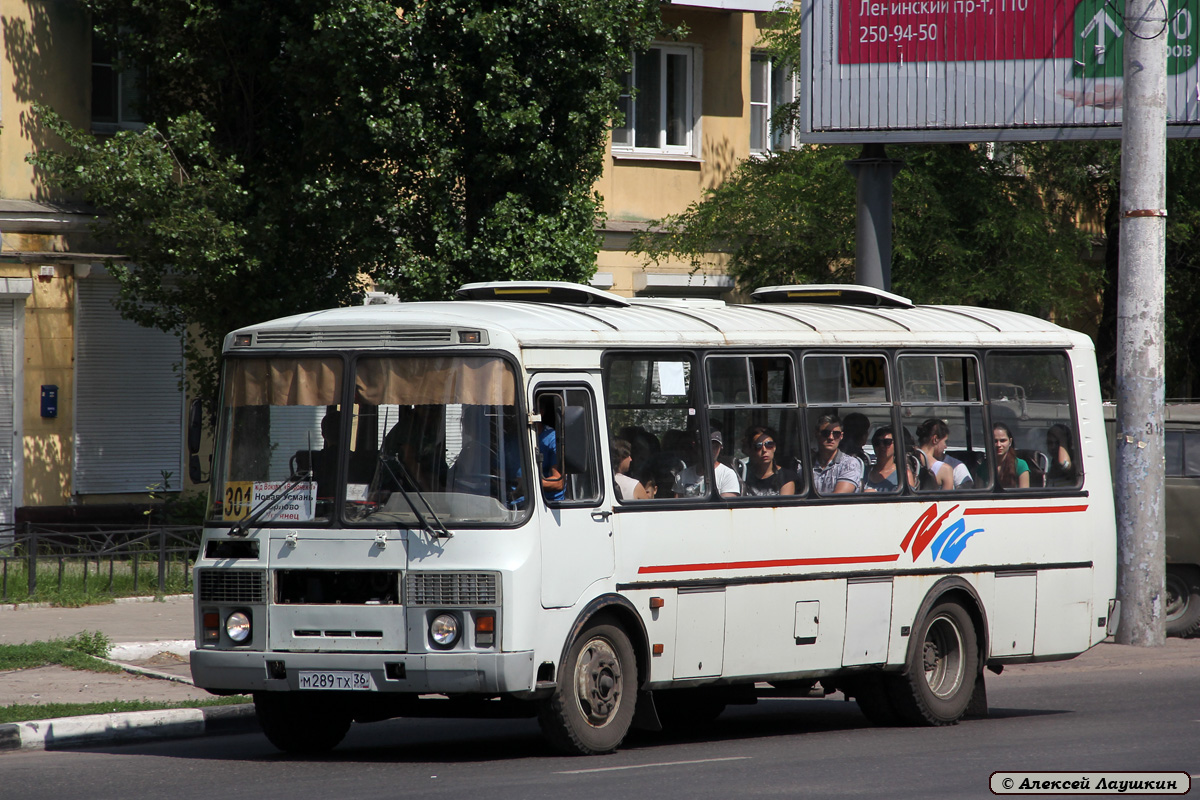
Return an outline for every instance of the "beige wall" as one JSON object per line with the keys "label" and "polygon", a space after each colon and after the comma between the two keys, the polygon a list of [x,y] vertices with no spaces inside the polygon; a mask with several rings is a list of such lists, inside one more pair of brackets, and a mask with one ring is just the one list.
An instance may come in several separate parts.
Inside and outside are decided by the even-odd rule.
{"label": "beige wall", "polygon": [[18,0],[0,0],[0,31],[3,60],[0,64],[0,183],[0,197],[11,200],[55,200],[36,183],[33,168],[24,161],[28,152],[48,146],[48,139],[32,118],[31,103],[38,102],[51,106],[77,126],[88,122],[90,95],[90,25],[79,4],[70,0],[43,0],[37,3]]}
{"label": "beige wall", "polygon": [[[609,223],[597,264],[598,272],[612,275],[612,291],[624,295],[634,295],[638,273],[690,273],[692,265],[675,261],[644,267],[640,256],[625,252],[629,228],[682,211],[731,175],[739,162],[750,155],[749,84],[750,53],[760,38],[755,13],[698,9],[664,8],[663,19],[669,25],[686,24],[689,33],[680,43],[698,45],[701,49],[702,78],[700,85],[700,141],[693,157],[649,158],[612,154],[611,145],[606,155],[606,170],[595,188],[602,195]],[[711,265],[701,270],[702,274],[723,275],[721,259],[714,255]],[[720,294],[729,299],[728,291]]]}

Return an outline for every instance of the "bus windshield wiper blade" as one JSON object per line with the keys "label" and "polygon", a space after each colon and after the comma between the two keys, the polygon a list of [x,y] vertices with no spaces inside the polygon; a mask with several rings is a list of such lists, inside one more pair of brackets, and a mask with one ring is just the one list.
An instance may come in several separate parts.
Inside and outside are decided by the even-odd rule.
{"label": "bus windshield wiper blade", "polygon": [[[403,462],[398,459],[394,461],[401,474],[400,478],[396,475],[387,459],[381,457],[380,462],[396,484],[400,493],[425,531],[436,538],[452,538],[453,534],[441,522]],[[432,526],[403,487],[405,479],[412,487],[413,491],[422,502],[434,524]]]}
{"label": "bus windshield wiper blade", "polygon": [[248,535],[249,529],[261,519],[265,514],[271,510],[297,486],[303,481],[312,479],[313,471],[310,469],[294,473],[263,501],[264,502],[244,520],[235,524],[230,531],[230,536],[244,537]]}

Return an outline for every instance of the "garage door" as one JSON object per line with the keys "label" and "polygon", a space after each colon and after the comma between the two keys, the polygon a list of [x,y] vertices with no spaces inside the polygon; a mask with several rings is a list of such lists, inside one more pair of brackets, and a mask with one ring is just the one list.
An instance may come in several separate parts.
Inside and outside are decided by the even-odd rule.
{"label": "garage door", "polygon": [[163,481],[163,473],[170,473],[170,488],[177,490],[182,486],[183,399],[174,365],[182,361],[182,343],[177,337],[122,319],[113,306],[118,286],[110,277],[94,275],[78,282],[76,311],[75,494],[141,493]]}

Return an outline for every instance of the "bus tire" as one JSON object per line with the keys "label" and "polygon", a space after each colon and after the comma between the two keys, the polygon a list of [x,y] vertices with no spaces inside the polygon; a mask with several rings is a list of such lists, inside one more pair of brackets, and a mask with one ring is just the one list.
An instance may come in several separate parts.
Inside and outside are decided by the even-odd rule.
{"label": "bus tire", "polygon": [[617,749],[630,729],[636,705],[638,680],[636,659],[630,639],[621,628],[608,623],[590,625],[582,631],[567,653],[554,694],[539,704],[538,717],[541,728],[548,741],[557,750],[568,755],[592,755],[608,753]]}
{"label": "bus tire", "polygon": [[1165,618],[1165,632],[1167,636],[1190,637],[1200,631],[1200,568],[1188,565],[1167,565],[1166,570],[1166,588],[1167,600]]}
{"label": "bus tire", "polygon": [[885,675],[893,708],[904,722],[915,725],[939,726],[956,724],[967,711],[980,670],[976,630],[971,616],[961,604],[951,599],[936,604],[915,628],[916,640],[910,650],[905,670],[901,675]]}
{"label": "bus tire", "polygon": [[349,729],[351,722],[350,714],[338,709],[336,699],[311,697],[297,698],[292,693],[276,692],[260,692],[253,695],[256,715],[263,732],[272,745],[286,753],[308,755],[325,753],[333,749],[342,741]]}

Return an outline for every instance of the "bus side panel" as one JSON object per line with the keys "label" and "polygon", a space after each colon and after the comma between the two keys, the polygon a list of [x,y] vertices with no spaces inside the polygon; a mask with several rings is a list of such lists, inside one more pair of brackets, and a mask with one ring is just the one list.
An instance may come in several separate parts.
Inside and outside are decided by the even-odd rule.
{"label": "bus side panel", "polygon": [[1039,573],[1034,651],[1035,657],[1080,654],[1094,643],[1088,632],[1096,629],[1096,617],[1105,615],[1103,611],[1096,615],[1092,601],[1093,575],[1091,570],[1075,569],[1071,570],[1045,570]]}
{"label": "bus side panel", "polygon": [[845,628],[846,582],[841,579],[728,587],[727,593],[727,618],[724,660],[726,677],[762,675],[766,664],[772,672],[800,672],[826,669],[840,662]]}

